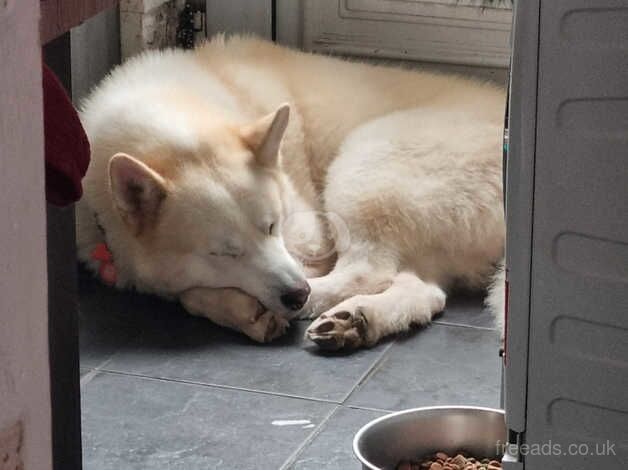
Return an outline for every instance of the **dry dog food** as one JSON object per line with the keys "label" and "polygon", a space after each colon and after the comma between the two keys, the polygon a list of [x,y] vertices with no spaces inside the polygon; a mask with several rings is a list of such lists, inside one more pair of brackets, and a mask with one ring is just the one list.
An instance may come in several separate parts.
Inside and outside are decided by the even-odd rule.
{"label": "dry dog food", "polygon": [[439,452],[426,457],[419,461],[403,461],[398,464],[395,470],[499,470],[503,467],[500,462],[496,460],[486,459],[479,459],[460,453],[452,457],[443,452]]}

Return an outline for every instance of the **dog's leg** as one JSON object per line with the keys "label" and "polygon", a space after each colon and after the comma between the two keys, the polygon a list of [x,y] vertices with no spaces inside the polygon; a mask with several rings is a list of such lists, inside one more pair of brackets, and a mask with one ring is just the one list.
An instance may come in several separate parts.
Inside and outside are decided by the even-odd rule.
{"label": "dog's leg", "polygon": [[300,314],[300,318],[316,318],[321,314],[344,300],[360,294],[374,294],[382,292],[390,286],[397,271],[397,267],[389,260],[393,258],[383,254],[379,256],[374,256],[364,249],[356,249],[349,253],[344,254],[338,260],[333,270],[325,276],[308,279],[311,289],[310,298]]}
{"label": "dog's leg", "polygon": [[192,288],[180,295],[180,301],[189,313],[208,318],[218,324],[241,332],[256,341],[263,343],[268,342],[284,334],[289,325],[288,321],[284,316],[268,311],[254,298],[237,289],[226,288],[224,289]]}
{"label": "dog's leg", "polygon": [[324,313],[312,323],[305,335],[324,349],[354,348],[373,345],[385,336],[407,330],[413,324],[422,325],[429,323],[433,316],[444,309],[446,297],[445,293],[436,285],[426,283],[412,273],[403,272],[397,275],[389,288],[380,294],[370,295],[358,295],[348,299]]}

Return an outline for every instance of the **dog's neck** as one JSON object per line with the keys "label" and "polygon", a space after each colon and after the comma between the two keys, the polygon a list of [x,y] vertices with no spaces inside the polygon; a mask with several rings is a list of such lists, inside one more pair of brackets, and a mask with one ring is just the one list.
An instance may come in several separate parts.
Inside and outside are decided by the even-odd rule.
{"label": "dog's neck", "polygon": [[330,266],[335,260],[334,242],[329,235],[326,214],[317,207],[306,200],[290,181],[284,188],[283,196],[284,212],[283,237],[286,247],[292,256],[299,260],[308,273],[308,277],[313,277],[327,272]]}

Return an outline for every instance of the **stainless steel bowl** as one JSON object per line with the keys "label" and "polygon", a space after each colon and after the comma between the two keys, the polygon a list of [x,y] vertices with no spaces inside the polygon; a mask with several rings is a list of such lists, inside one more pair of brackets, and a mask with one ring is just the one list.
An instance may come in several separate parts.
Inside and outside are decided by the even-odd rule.
{"label": "stainless steel bowl", "polygon": [[503,410],[476,407],[458,406],[438,406],[412,409],[390,414],[374,420],[360,429],[353,440],[353,451],[362,464],[363,469],[372,470],[394,469],[401,460],[415,460],[434,452],[443,451],[449,454],[462,450],[478,457],[501,458],[497,444],[506,442],[506,429]]}

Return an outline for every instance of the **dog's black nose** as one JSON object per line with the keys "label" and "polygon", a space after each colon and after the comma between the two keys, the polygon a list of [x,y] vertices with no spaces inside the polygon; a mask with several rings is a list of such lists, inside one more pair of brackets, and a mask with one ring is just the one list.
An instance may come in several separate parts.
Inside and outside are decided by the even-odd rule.
{"label": "dog's black nose", "polygon": [[293,290],[288,291],[280,296],[280,299],[283,305],[290,309],[294,311],[301,309],[305,304],[308,298],[311,291],[310,286],[306,283],[304,283],[303,286]]}

